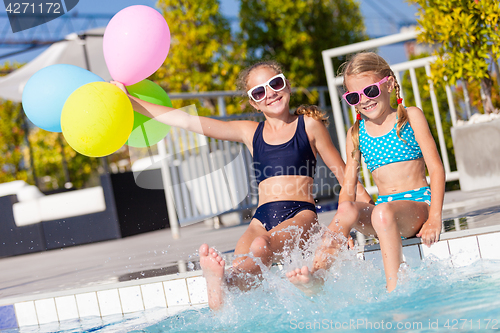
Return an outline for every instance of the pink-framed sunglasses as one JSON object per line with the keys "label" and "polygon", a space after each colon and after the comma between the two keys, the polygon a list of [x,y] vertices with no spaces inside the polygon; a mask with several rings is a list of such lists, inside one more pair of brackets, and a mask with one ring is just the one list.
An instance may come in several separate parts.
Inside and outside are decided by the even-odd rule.
{"label": "pink-framed sunglasses", "polygon": [[378,82],[370,85],[366,87],[359,91],[349,92],[349,91],[343,94],[343,97],[349,105],[354,106],[360,103],[361,98],[361,94],[365,96],[370,99],[373,99],[379,96],[381,92],[380,85],[388,81],[389,75]]}

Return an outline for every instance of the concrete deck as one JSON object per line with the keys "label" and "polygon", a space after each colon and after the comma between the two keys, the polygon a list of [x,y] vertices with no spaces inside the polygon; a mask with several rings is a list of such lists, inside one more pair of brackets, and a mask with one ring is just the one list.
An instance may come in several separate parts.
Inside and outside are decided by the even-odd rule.
{"label": "concrete deck", "polygon": [[[216,230],[202,223],[181,228],[181,239],[173,240],[169,229],[157,231],[131,237],[69,248],[0,259],[0,304],[6,299],[95,286],[101,286],[129,280],[176,273],[181,262],[181,271],[184,266],[190,271],[198,260],[197,253],[198,248],[204,241],[225,254],[233,251],[237,241],[247,228],[247,224],[230,227],[226,227]],[[500,223],[500,188],[471,192],[454,191],[446,193],[442,220],[452,220],[467,217],[469,223],[468,228],[483,227]],[[326,225],[330,222],[335,212],[319,213],[320,222]],[[485,214],[480,212],[494,212]]]}

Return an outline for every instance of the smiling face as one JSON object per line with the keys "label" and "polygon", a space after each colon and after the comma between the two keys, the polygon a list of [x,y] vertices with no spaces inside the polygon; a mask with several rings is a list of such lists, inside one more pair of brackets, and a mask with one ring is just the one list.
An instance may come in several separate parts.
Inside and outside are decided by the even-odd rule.
{"label": "smiling face", "polygon": [[[360,94],[360,102],[355,106],[356,110],[360,112],[369,119],[375,119],[386,112],[392,110],[390,103],[390,94],[393,88],[394,79],[391,75],[387,82],[380,84],[380,94],[378,97],[371,99],[367,98],[364,94]],[[375,84],[380,81],[383,77],[380,77],[371,72],[347,76],[345,78],[345,84],[349,92],[360,91],[370,85]]]}
{"label": "smiling face", "polygon": [[[267,115],[278,115],[289,111],[290,91],[289,82],[286,80],[286,86],[283,90],[276,92],[267,85],[265,86],[266,92],[266,96],[262,101],[256,102],[250,98],[249,102],[254,108],[261,111]],[[260,85],[269,81],[269,79],[279,74],[273,68],[262,66],[252,70],[249,75],[247,83],[247,90],[249,90],[256,86]]]}

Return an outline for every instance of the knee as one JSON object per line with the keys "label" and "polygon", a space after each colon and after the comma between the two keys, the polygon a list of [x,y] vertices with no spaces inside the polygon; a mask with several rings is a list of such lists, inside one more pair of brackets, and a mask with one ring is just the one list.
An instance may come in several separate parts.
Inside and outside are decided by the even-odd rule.
{"label": "knee", "polygon": [[360,215],[358,210],[356,206],[353,202],[343,202],[339,204],[336,215],[335,215],[333,220],[328,227],[331,231],[336,232],[346,232],[348,233],[358,220]]}
{"label": "knee", "polygon": [[272,252],[271,248],[270,247],[270,238],[267,236],[258,236],[253,240],[251,245],[250,248],[251,253],[256,257],[262,257],[267,255]]}
{"label": "knee", "polygon": [[354,202],[345,201],[345,202],[340,203],[337,210],[337,214],[339,217],[343,217],[357,220],[359,217],[359,212]]}
{"label": "knee", "polygon": [[375,230],[382,230],[395,224],[396,224],[394,213],[391,209],[389,205],[385,204],[379,204],[373,209],[372,216],[372,224]]}

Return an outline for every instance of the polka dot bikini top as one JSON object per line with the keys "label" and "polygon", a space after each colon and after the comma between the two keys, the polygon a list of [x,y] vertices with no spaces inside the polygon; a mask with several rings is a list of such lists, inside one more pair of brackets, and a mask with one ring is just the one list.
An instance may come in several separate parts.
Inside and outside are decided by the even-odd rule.
{"label": "polka dot bikini top", "polygon": [[396,133],[397,122],[388,134],[380,136],[374,137],[368,134],[365,128],[365,120],[361,119],[359,126],[359,134],[360,150],[368,167],[371,172],[381,166],[397,162],[413,160],[418,159],[423,157],[421,150],[415,138],[414,132],[408,121],[400,131],[400,136],[404,141],[399,138]]}

